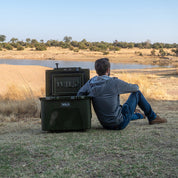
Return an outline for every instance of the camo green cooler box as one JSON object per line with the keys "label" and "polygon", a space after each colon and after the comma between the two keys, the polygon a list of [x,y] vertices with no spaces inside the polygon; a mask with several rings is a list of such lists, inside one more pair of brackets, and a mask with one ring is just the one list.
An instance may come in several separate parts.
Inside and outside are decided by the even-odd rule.
{"label": "camo green cooler box", "polygon": [[91,109],[91,99],[86,96],[76,96],[79,89],[88,81],[89,77],[89,69],[73,68],[59,68],[58,67],[53,70],[46,70],[46,97],[40,98],[41,104],[41,113],[42,131],[66,131],[85,130],[91,128],[91,116],[92,118]]}

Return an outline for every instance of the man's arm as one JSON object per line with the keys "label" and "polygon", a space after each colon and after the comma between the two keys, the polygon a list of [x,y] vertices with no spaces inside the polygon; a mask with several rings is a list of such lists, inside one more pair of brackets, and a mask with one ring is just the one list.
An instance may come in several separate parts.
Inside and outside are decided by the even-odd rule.
{"label": "man's arm", "polygon": [[139,90],[139,86],[136,84],[131,84],[126,82],[119,79],[115,79],[116,81],[115,80],[116,85],[116,89],[118,93],[119,94],[130,93],[135,92]]}
{"label": "man's arm", "polygon": [[89,93],[89,81],[83,85],[79,90],[77,94],[77,96],[87,96]]}

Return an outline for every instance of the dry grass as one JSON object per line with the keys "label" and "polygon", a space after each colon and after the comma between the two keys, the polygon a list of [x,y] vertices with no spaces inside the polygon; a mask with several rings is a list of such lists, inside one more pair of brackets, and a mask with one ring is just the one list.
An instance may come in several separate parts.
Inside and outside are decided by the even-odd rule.
{"label": "dry grass", "polygon": [[[112,73],[112,76],[117,77],[129,83],[138,84],[139,87],[142,92],[146,98],[158,100],[159,99],[164,99],[164,98],[168,97],[166,90],[159,81],[155,82],[155,81],[157,78],[157,76],[155,75],[135,74],[129,73],[120,73],[114,72],[116,73]],[[9,85],[5,93],[0,95],[0,99],[3,100],[7,101],[22,100],[33,100],[34,98],[41,97],[45,95],[45,88],[41,88],[41,90],[39,91],[32,90],[30,86],[26,85],[24,85],[21,87],[14,85],[16,84],[12,84],[10,85]]]}
{"label": "dry grass", "polygon": [[39,66],[22,66],[10,65],[6,65],[2,64],[1,66],[0,64],[0,96],[8,98],[9,96],[12,100],[14,96],[15,98],[13,99],[25,99],[26,96],[40,96],[44,94],[45,80],[45,70],[51,69],[50,68]]}
{"label": "dry grass", "polygon": [[37,99],[27,99],[29,100],[13,101],[5,101],[1,100],[0,103],[0,121],[12,122],[21,120],[25,120],[27,118],[32,117],[36,118],[37,116],[39,119],[40,113],[39,103]]}
{"label": "dry grass", "polygon": [[19,88],[14,85],[11,85],[5,94],[0,96],[0,121],[7,121],[9,122],[13,121],[17,121],[30,117],[39,117],[40,109],[40,104],[37,97],[34,96],[33,91],[29,88]]}
{"label": "dry grass", "polygon": [[140,90],[146,98],[151,99],[160,100],[164,99],[168,97],[166,89],[162,87],[162,84],[158,82],[156,83],[153,82],[153,78],[154,79],[157,77],[154,75],[152,75],[136,74],[123,73],[120,75],[120,79],[125,81],[129,83],[136,84],[138,85]]}
{"label": "dry grass", "polygon": [[14,85],[16,84],[11,84],[7,89],[7,91],[3,94],[0,95],[0,99],[3,100],[11,101],[12,99],[12,101],[17,100],[30,100],[35,98],[44,96],[45,92],[45,89],[43,88],[40,89],[42,90],[36,91],[32,90],[29,86],[25,86],[25,85],[21,87],[17,86]]}

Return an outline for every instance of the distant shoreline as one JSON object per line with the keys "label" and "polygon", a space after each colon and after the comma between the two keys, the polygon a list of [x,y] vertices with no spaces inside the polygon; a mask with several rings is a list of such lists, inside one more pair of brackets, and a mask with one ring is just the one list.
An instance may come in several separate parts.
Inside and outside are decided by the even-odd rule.
{"label": "distant shoreline", "polygon": [[[169,64],[173,64],[174,66],[178,66],[178,57],[174,56],[166,56],[162,58],[158,56],[154,56],[156,57],[150,55],[152,49],[141,49],[137,48],[125,49],[126,48],[119,50],[121,51],[110,51],[108,55],[103,55],[103,53],[101,52],[96,52],[98,51],[93,52],[88,50],[79,50],[79,52],[75,52],[68,49],[63,49],[59,47],[50,47],[45,51],[36,51],[35,49],[29,48],[24,48],[26,49],[22,51],[12,50],[4,50],[0,51],[0,59],[21,59],[42,60],[53,60],[74,61],[94,61],[99,58],[105,57],[109,58],[112,63],[116,63],[145,64],[156,65]],[[166,51],[170,53],[171,53],[171,49],[163,49]],[[137,55],[139,54],[137,53],[141,54],[143,55]]]}

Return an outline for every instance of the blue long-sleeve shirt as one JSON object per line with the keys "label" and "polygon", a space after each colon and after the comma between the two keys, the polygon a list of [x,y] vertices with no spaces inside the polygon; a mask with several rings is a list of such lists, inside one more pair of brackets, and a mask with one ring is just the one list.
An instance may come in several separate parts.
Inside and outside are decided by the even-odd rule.
{"label": "blue long-sleeve shirt", "polygon": [[122,109],[120,105],[120,94],[135,92],[139,90],[139,89],[138,85],[134,84],[130,84],[119,79],[115,77],[111,77],[104,75],[102,76],[96,76],[91,79],[78,91],[77,95],[79,96],[86,95],[92,97],[92,101],[94,109],[98,118],[100,122],[103,126],[114,126],[119,124],[123,121],[123,117],[121,111]]}

